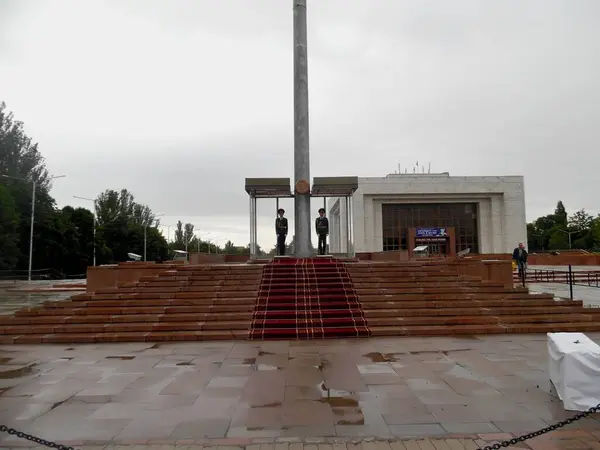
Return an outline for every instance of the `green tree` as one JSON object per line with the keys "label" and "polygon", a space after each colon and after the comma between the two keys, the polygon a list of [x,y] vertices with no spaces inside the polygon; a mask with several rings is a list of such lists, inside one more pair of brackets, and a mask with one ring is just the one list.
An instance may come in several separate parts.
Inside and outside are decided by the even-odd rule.
{"label": "green tree", "polygon": [[[11,209],[16,213],[17,222],[18,255],[16,255],[12,246],[13,238],[7,240],[10,256],[7,260],[13,268],[24,270],[28,267],[29,257],[32,198],[32,183],[35,182],[36,189],[33,252],[33,269],[52,267],[58,263],[52,259],[55,252],[55,233],[52,227],[54,225],[55,203],[48,193],[51,185],[51,178],[37,144],[25,133],[23,123],[15,120],[13,114],[6,111],[5,103],[0,103],[0,174],[15,178],[1,178],[5,190],[2,202],[6,205],[12,204]],[[8,222],[14,224],[14,216],[10,215]],[[8,200],[9,195],[13,201]]]}
{"label": "green tree", "polygon": [[184,244],[188,243],[188,248],[194,239],[195,239],[194,234],[194,225],[190,223],[186,223],[184,226],[183,235],[183,240]]}
{"label": "green tree", "polygon": [[225,254],[232,255],[234,255],[238,253],[237,247],[234,245],[232,241],[228,240],[225,245],[223,250]]}
{"label": "green tree", "polygon": [[600,213],[594,220],[591,227],[591,233],[593,241],[592,246],[593,249],[600,249]]}
{"label": "green tree", "polygon": [[568,223],[568,216],[564,205],[562,201],[558,200],[554,213],[555,226],[556,225],[557,226],[567,227]]}
{"label": "green tree", "polygon": [[38,149],[38,144],[33,142],[25,133],[23,123],[14,119],[13,113],[6,111],[6,104],[0,101],[0,173],[16,177],[20,177],[36,181],[40,191],[47,194],[51,184],[51,177],[45,165],[44,159]]}
{"label": "green tree", "polygon": [[133,194],[126,189],[122,189],[119,191],[109,189],[99,195],[96,200],[95,205],[98,224],[101,225],[117,220],[118,217],[124,217],[130,223],[140,225],[152,226],[156,221],[156,217],[148,206],[136,203]]}
{"label": "green tree", "polygon": [[19,222],[18,215],[14,199],[6,186],[0,185],[0,247],[2,250],[0,253],[0,270],[12,270],[16,268],[20,256],[18,226]]}
{"label": "green tree", "polygon": [[180,221],[178,221],[176,227],[174,234],[174,239],[175,249],[181,250],[185,247],[184,236],[183,223]]}

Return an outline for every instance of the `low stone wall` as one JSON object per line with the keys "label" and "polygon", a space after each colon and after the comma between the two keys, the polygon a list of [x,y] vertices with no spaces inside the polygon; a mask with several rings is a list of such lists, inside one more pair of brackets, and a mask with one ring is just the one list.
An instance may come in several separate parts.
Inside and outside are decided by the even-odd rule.
{"label": "low stone wall", "polygon": [[[148,276],[156,276],[162,271],[169,270],[181,265],[188,264],[183,260],[176,261],[167,261],[164,263],[158,264],[154,262],[125,262],[113,265],[93,266],[88,267],[87,274],[86,293],[92,293],[99,289],[112,288],[139,281],[141,277]],[[203,264],[244,263],[248,262],[248,257],[243,255],[230,255],[199,253],[194,253],[190,255],[190,264],[199,265]]]}
{"label": "low stone wall", "polygon": [[480,277],[483,281],[501,282],[507,287],[513,287],[513,277],[512,262],[509,260],[495,259],[497,260],[476,260],[457,259],[448,265],[455,267],[460,275],[464,275]]}
{"label": "low stone wall", "polygon": [[113,265],[93,266],[88,267],[87,274],[86,293],[92,293],[99,289],[111,288],[121,286],[124,284],[136,282],[143,276],[151,276],[158,275],[159,272],[175,267],[184,262],[157,264],[153,262],[127,262]]}

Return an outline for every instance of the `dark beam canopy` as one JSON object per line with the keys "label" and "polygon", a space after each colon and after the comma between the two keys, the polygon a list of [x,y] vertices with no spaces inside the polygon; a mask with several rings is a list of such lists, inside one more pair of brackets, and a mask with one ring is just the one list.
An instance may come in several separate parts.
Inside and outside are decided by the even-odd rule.
{"label": "dark beam canopy", "polygon": [[275,198],[292,197],[290,186],[290,178],[245,178],[245,189],[248,194],[256,198]]}
{"label": "dark beam canopy", "polygon": [[358,188],[358,177],[315,177],[313,180],[313,184],[311,194],[314,197],[350,197]]}

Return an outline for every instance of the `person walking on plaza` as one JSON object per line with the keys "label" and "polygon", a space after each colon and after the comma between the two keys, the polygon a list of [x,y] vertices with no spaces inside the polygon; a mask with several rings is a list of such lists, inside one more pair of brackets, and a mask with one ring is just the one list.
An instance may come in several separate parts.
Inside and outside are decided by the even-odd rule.
{"label": "person walking on plaza", "polygon": [[288,232],[288,220],[284,217],[285,211],[281,207],[277,212],[278,216],[275,222],[275,229],[277,237],[277,256],[284,256],[286,247],[286,239]]}
{"label": "person walking on plaza", "polygon": [[327,237],[329,233],[329,224],[328,219],[325,215],[325,209],[320,207],[319,211],[319,216],[316,220],[315,224],[316,230],[318,237],[318,255],[325,255],[327,246]]}
{"label": "person walking on plaza", "polygon": [[514,249],[512,257],[513,262],[517,265],[519,277],[522,277],[523,271],[527,262],[528,254],[524,247],[524,243],[519,243],[518,247]]}

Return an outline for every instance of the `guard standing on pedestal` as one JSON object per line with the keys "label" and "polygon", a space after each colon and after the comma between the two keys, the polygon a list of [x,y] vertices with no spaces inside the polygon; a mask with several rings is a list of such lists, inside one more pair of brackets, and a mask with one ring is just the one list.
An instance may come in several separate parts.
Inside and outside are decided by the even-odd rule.
{"label": "guard standing on pedestal", "polygon": [[318,237],[318,255],[325,255],[327,247],[327,237],[329,233],[329,224],[328,219],[325,215],[325,209],[320,207],[319,211],[319,216],[316,220],[315,224],[316,230]]}
{"label": "guard standing on pedestal", "polygon": [[278,216],[275,223],[275,226],[277,238],[277,256],[285,256],[286,239],[288,232],[288,220],[284,217],[285,211],[281,208],[277,210]]}

